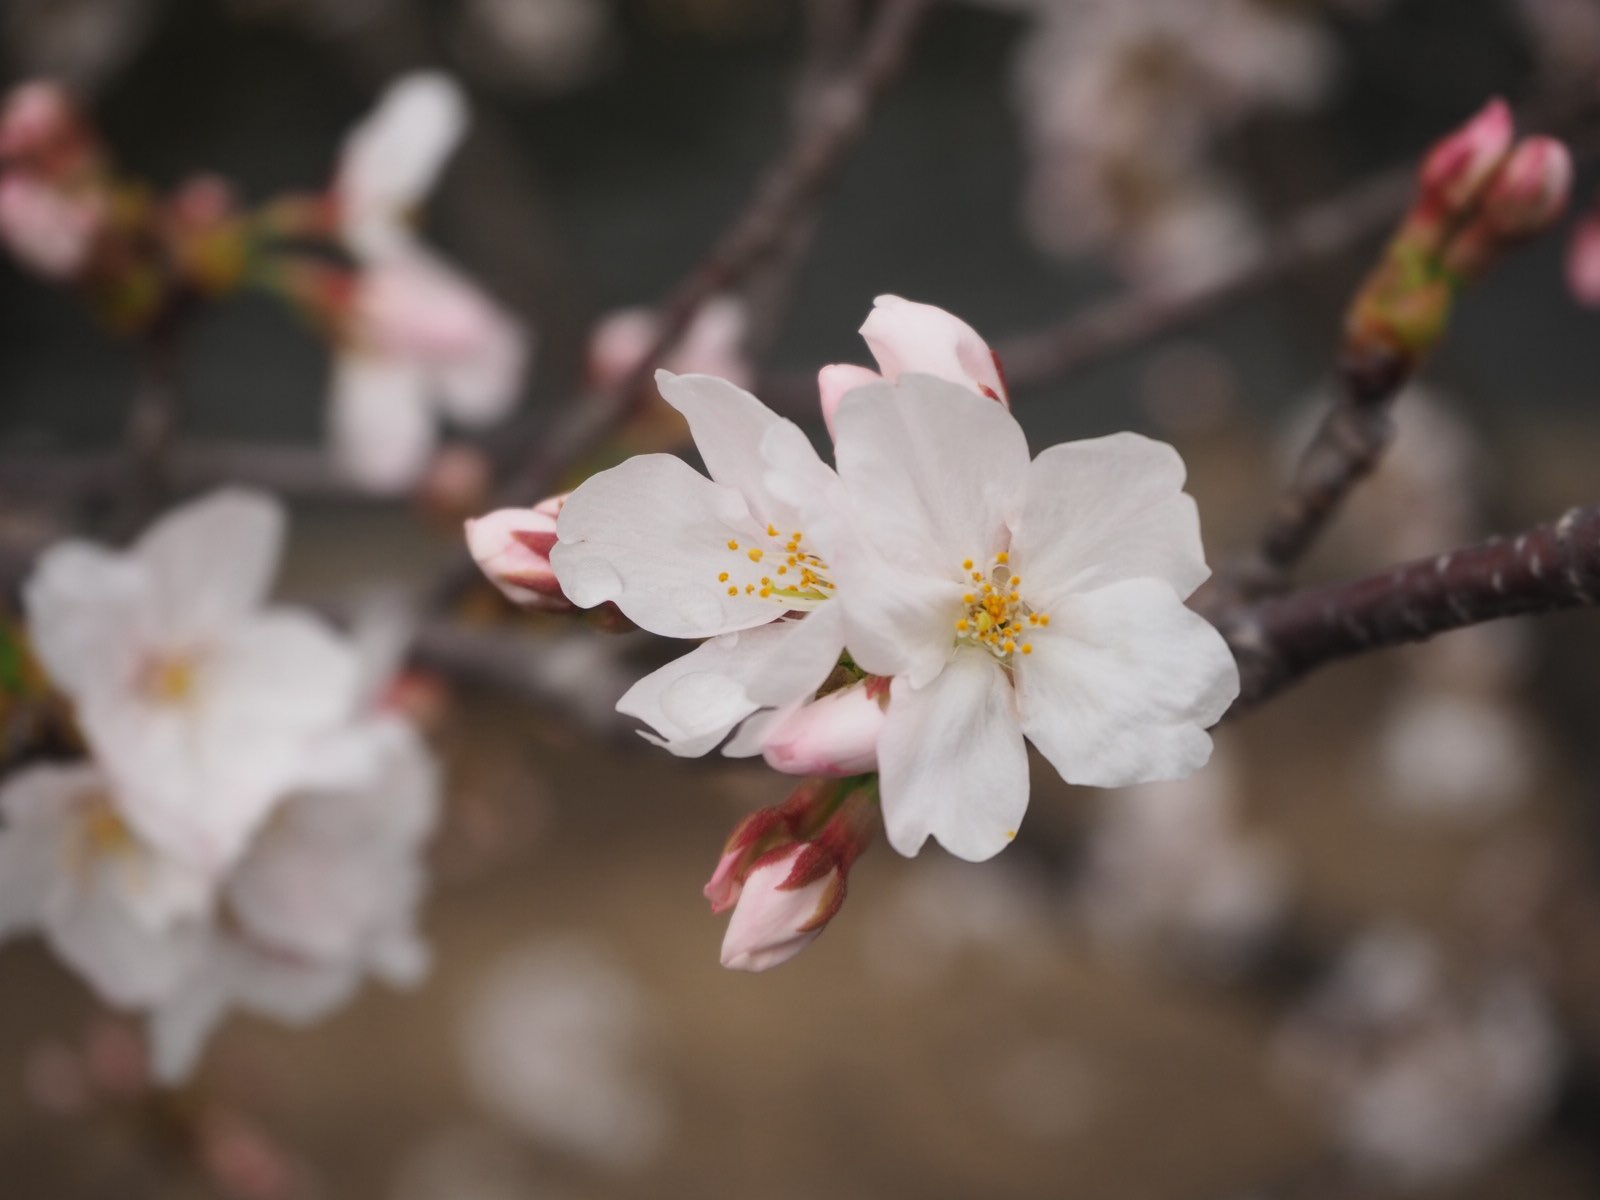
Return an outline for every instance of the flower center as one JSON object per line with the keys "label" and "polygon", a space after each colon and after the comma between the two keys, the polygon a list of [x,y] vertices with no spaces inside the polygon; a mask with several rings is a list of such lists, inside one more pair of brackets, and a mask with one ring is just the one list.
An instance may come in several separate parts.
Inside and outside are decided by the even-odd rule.
{"label": "flower center", "polygon": [[136,685],[137,690],[146,698],[158,704],[177,705],[185,703],[193,698],[196,689],[197,669],[192,658],[181,655],[152,657],[141,666]]}
{"label": "flower center", "polygon": [[731,538],[725,544],[731,559],[729,568],[718,573],[718,582],[730,597],[744,594],[774,601],[789,609],[809,609],[829,598],[836,586],[827,576],[828,564],[819,556],[806,548],[803,532],[797,531],[785,537],[774,524],[766,528],[768,545],[750,545]]}
{"label": "flower center", "polygon": [[1034,648],[1028,637],[1032,630],[1049,625],[1049,615],[1033,609],[1021,596],[1021,577],[1012,573],[1007,552],[1000,552],[987,572],[975,569],[974,560],[968,559],[962,563],[963,576],[974,589],[963,595],[964,611],[955,623],[956,639],[984,649],[1003,661],[1008,660],[1016,653],[1031,654]]}

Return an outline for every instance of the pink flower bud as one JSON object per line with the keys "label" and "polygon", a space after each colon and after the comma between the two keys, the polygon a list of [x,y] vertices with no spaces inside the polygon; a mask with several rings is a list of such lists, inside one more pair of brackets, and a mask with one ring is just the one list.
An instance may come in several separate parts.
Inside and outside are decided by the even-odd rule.
{"label": "pink flower bud", "polygon": [[727,928],[721,952],[721,965],[730,969],[757,972],[773,968],[794,957],[813,942],[843,901],[844,877],[839,867],[828,867],[819,874],[809,869],[810,847],[797,845],[761,860],[748,875]]}
{"label": "pink flower bud", "polygon": [[1421,184],[1424,196],[1451,212],[1458,212],[1470,205],[1486,185],[1509,150],[1514,128],[1512,113],[1504,100],[1497,97],[1459,129],[1437,144],[1427,157],[1421,172]]}
{"label": "pink flower bud", "polygon": [[1576,299],[1585,306],[1600,307],[1600,210],[1588,215],[1578,224],[1569,247],[1566,264],[1568,283]]}
{"label": "pink flower bud", "polygon": [[[77,152],[87,148],[89,137],[70,96],[61,86],[47,81],[32,81],[18,86],[11,91],[0,108],[0,157],[12,164],[23,164],[29,169],[53,174],[76,164]],[[75,161],[63,161],[63,154],[70,151],[67,157]]]}
{"label": "pink flower bud", "polygon": [[825,367],[819,373],[819,390],[824,418],[832,432],[834,414],[844,393],[879,379],[894,381],[904,374],[927,374],[961,385],[1008,406],[1009,398],[1000,365],[992,349],[972,327],[943,309],[887,295],[879,297],[860,331],[878,365],[880,374],[858,366],[836,365]]}
{"label": "pink flower bud", "polygon": [[557,539],[557,518],[567,496],[549,497],[531,509],[503,509],[466,522],[466,536],[470,552],[485,574],[508,599],[521,606],[549,611],[570,612],[573,606],[564,598],[548,557]]}
{"label": "pink flower bud", "polygon": [[1484,200],[1484,214],[1492,228],[1499,234],[1516,237],[1528,236],[1545,230],[1562,215],[1570,197],[1574,171],[1570,153],[1563,143],[1550,137],[1530,137],[1518,145],[1492,183]]}
{"label": "pink flower bud", "polygon": [[[748,306],[739,298],[723,295],[706,301],[661,365],[676,374],[708,374],[747,388],[753,383],[754,371],[745,350],[749,321]],[[644,356],[654,347],[661,325],[655,311],[636,307],[616,310],[599,320],[591,335],[586,359],[591,386],[606,387],[618,384],[638,368]]]}
{"label": "pink flower bud", "polygon": [[882,688],[864,681],[805,704],[772,729],[763,742],[762,753],[768,765],[786,774],[847,777],[877,770],[877,743],[886,719]]}
{"label": "pink flower bud", "polygon": [[105,219],[105,207],[97,195],[75,196],[36,177],[21,172],[0,179],[0,238],[20,261],[45,278],[60,281],[74,279],[86,268]]}

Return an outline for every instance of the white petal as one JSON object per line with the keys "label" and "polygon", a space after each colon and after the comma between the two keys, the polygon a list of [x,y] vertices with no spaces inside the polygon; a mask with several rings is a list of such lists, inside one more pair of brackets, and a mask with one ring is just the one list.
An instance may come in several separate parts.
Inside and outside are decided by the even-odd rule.
{"label": "white petal", "polygon": [[71,541],[55,545],[44,553],[22,591],[31,641],[45,671],[60,688],[79,698],[91,691],[118,691],[138,671],[154,613],[149,576],[129,558],[83,542]]}
{"label": "white petal", "polygon": [[1167,584],[1147,579],[1125,581],[1066,599],[1052,611],[1050,627],[1030,632],[1034,652],[1016,659],[1017,690],[1025,733],[1069,783],[1114,787],[1179,778],[1201,767],[1210,756],[1211,739],[1205,731],[1219,719],[1238,694],[1239,680],[1234,659],[1216,628],[1186,608]]}
{"label": "white petal", "polygon": [[45,903],[59,875],[70,867],[61,851],[80,798],[104,788],[103,776],[97,768],[86,764],[69,766],[41,765],[18,770],[0,789],[0,809],[6,820],[0,832],[0,939],[37,927],[44,913]]}
{"label": "white petal", "polygon": [[1027,757],[1011,683],[997,661],[984,651],[968,650],[958,653],[942,673],[924,688],[912,688],[899,678],[893,683],[887,719],[878,743],[882,807],[888,841],[901,855],[915,855],[930,834],[954,855],[973,862],[987,859],[1006,847],[1014,837],[1027,807],[1029,788]]}
{"label": "white petal", "polygon": [[421,203],[465,132],[467,120],[466,101],[458,85],[442,73],[424,72],[405,76],[387,88],[373,112],[348,135],[341,155],[336,190],[342,202],[346,232],[359,252],[381,252],[391,232],[389,226]]}
{"label": "white petal", "polygon": [[171,511],[151,526],[131,549],[131,558],[146,568],[150,579],[151,600],[164,624],[174,635],[203,638],[219,635],[260,606],[268,595],[281,555],[286,523],[283,506],[267,494],[230,486]]}
{"label": "white petal", "polygon": [[844,396],[857,387],[882,381],[883,377],[878,372],[853,364],[831,364],[820,369],[818,375],[819,400],[822,414],[830,436],[836,436],[835,421],[838,407]]}
{"label": "white petal", "polygon": [[1019,425],[1006,409],[958,385],[926,376],[910,375],[893,384],[866,385],[851,392],[842,400],[836,420],[838,472],[858,514],[861,533],[893,565],[947,579],[958,579],[965,559],[986,561],[1003,546],[1007,523],[1020,508],[1029,460],[1026,441]]}
{"label": "white petal", "polygon": [[663,398],[684,416],[711,480],[738,491],[746,500],[757,523],[763,527],[772,522],[787,530],[795,515],[789,506],[774,501],[765,482],[767,467],[761,453],[762,439],[774,427],[789,424],[748,392],[722,379],[707,375],[675,375],[667,371],[657,371],[655,380]]}
{"label": "white petal", "polygon": [[1007,392],[992,349],[971,326],[943,309],[889,295],[876,297],[874,308],[860,330],[884,376],[892,380],[907,373],[930,375],[963,385],[993,400],[1007,402]]}
{"label": "white petal", "polygon": [[845,642],[853,659],[869,674],[904,678],[914,687],[924,686],[942,670],[954,651],[955,626],[963,611],[962,597],[968,585],[923,574],[889,563],[854,530],[835,537],[830,559],[831,577],[838,587],[837,602],[845,618]]}
{"label": "white petal", "polygon": [[612,601],[637,625],[661,636],[707,637],[764,624],[782,615],[782,606],[743,592],[730,597],[719,573],[753,566],[727,547],[730,540],[750,545],[761,533],[739,492],[706,479],[673,455],[642,455],[590,478],[571,495],[558,518],[558,540],[550,558],[565,595],[583,609]]}
{"label": "white petal", "polygon": [[481,339],[470,354],[460,355],[441,365],[438,371],[439,400],[444,413],[463,425],[475,428],[491,425],[511,413],[519,399],[533,349],[533,339],[527,331],[505,314],[496,310],[482,332]]}
{"label": "white petal", "polygon": [[1185,598],[1208,577],[1196,505],[1182,490],[1186,472],[1181,458],[1172,447],[1129,432],[1063,444],[1042,452],[1029,468],[1027,494],[1014,531],[1013,566],[1024,578],[1033,605],[1047,609],[1066,593],[1089,591],[1125,579],[1145,577],[1163,580]]}
{"label": "white petal", "polygon": [[225,1015],[230,1002],[226,979],[210,966],[209,959],[214,952],[209,946],[202,956],[203,966],[152,1011],[147,1026],[152,1072],[158,1081],[169,1086],[183,1081],[192,1074],[207,1040]]}
{"label": "white petal", "polygon": [[765,705],[784,704],[815,692],[836,663],[842,647],[837,618],[827,614],[828,604],[810,615],[715,638],[641,680],[619,701],[617,710],[645,721],[661,736],[646,738],[682,757],[703,755],[721,743],[736,726]]}
{"label": "white petal", "polygon": [[421,367],[399,359],[352,353],[337,358],[331,385],[330,419],[333,448],[341,468],[359,485],[378,492],[400,491],[416,482],[425,469],[436,440],[435,415],[427,395],[427,377]]}

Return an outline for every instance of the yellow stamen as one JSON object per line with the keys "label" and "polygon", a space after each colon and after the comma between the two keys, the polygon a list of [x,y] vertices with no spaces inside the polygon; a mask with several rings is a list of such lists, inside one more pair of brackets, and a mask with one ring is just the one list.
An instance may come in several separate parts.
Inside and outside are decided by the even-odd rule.
{"label": "yellow stamen", "polygon": [[727,572],[723,572],[718,575],[719,582],[727,582],[731,575]]}

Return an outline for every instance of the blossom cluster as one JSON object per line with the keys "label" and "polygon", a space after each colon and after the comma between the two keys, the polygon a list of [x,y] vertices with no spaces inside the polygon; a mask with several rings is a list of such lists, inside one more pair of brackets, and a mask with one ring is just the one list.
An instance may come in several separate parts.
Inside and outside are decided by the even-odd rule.
{"label": "blossom cluster", "polygon": [[88,760],[31,764],[9,776],[0,793],[0,938],[34,931],[109,1004],[147,1016],[157,1077],[173,1081],[191,1071],[209,1031],[233,1006],[300,1025],[348,1000],[369,973],[400,986],[420,979],[428,960],[413,923],[426,880],[419,853],[435,821],[439,779],[430,752],[408,721],[378,704],[380,677],[350,643],[309,612],[263,606],[279,556],[285,521],[279,505],[256,493],[226,489],[162,517],[124,554],[79,540],[57,544],[42,557],[23,590],[28,629],[42,671],[70,705]]}
{"label": "blossom cluster", "polygon": [[1016,837],[1029,798],[1028,741],[1070,782],[1109,788],[1185,776],[1207,761],[1211,727],[1238,695],[1238,670],[1219,632],[1183,603],[1209,574],[1182,461],[1172,448],[1129,433],[1059,445],[1031,458],[995,355],[971,326],[934,307],[883,296],[861,330],[878,366],[830,365],[819,373],[820,407],[833,437],[835,466],[827,465],[802,431],[733,383],[705,375],[657,374],[659,392],[685,418],[710,478],[670,454],[638,455],[536,510],[494,513],[468,527],[475,556],[512,599],[614,607],[637,626],[664,637],[704,639],[699,647],[635,684],[617,706],[649,726],[642,736],[678,755],[762,756],[776,770],[840,783],[803,785],[789,805],[755,816],[736,832],[707,891],[717,909],[735,905],[723,962],[759,970],[793,956],[837,909],[849,864],[872,835],[861,809],[879,809],[890,845],[911,856],[931,837],[965,860],[989,859]]}
{"label": "blossom cluster", "polygon": [[323,335],[334,351],[329,423],[337,460],[353,481],[372,490],[395,491],[416,482],[430,461],[438,414],[469,426],[485,426],[507,415],[518,398],[531,355],[531,336],[479,288],[420,240],[411,220],[467,129],[466,104],[458,86],[443,75],[425,73],[400,78],[345,140],[327,191],[313,195],[284,194],[248,210],[227,181],[207,174],[191,178],[167,195],[120,175],[90,125],[63,89],[41,81],[18,86],[0,109],[0,241],[35,274],[75,287],[95,314],[116,333],[146,339],[166,338],[188,310],[253,288],[286,303]]}

